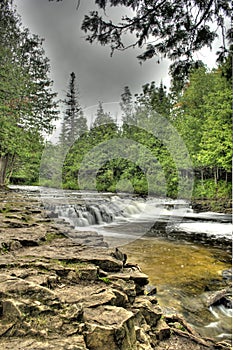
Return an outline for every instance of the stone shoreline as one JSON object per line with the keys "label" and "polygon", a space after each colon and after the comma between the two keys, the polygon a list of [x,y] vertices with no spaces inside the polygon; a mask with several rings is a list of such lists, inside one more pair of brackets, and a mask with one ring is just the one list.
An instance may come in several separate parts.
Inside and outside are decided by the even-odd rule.
{"label": "stone shoreline", "polygon": [[[0,191],[0,198],[0,308],[0,348],[6,350],[45,350],[127,350],[178,349],[182,350],[231,349],[230,344],[200,337],[178,314],[163,314],[155,295],[145,295],[145,287],[148,283],[148,277],[133,266],[125,262],[122,253],[109,250],[102,237],[93,232],[81,232],[77,232],[64,222],[52,218],[43,209],[40,202],[13,191]],[[68,237],[76,237],[75,241]]]}

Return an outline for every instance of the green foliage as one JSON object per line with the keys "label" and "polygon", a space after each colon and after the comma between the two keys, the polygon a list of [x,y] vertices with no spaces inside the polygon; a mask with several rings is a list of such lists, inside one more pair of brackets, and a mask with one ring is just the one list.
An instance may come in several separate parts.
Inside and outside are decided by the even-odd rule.
{"label": "green foliage", "polygon": [[193,194],[193,198],[213,199],[217,199],[230,198],[232,189],[231,183],[226,183],[225,181],[221,180],[216,184],[214,180],[215,179],[208,179],[203,181],[199,180],[196,180],[196,181]]}
{"label": "green foliage", "polygon": [[231,146],[230,148],[231,140],[230,132],[231,116],[231,90],[229,85],[225,79],[221,74],[221,70],[214,70],[209,73],[205,67],[198,69],[191,74],[189,82],[184,89],[183,95],[178,101],[174,110],[174,123],[184,140],[188,148],[190,154],[196,167],[200,166],[205,167],[218,167],[223,168],[229,172],[231,168]]}
{"label": "green foliage", "polygon": [[[120,191],[144,195],[167,196],[177,199],[180,189],[180,182],[182,177],[182,194],[183,198],[189,198],[191,169],[186,167],[186,151],[179,148],[171,126],[176,128],[187,146],[193,161],[196,178],[193,195],[196,198],[217,198],[223,196],[230,196],[230,187],[229,183],[231,170],[230,165],[231,150],[230,145],[230,116],[231,112],[230,99],[230,86],[222,73],[221,66],[218,70],[208,71],[206,67],[202,66],[192,72],[188,83],[184,86],[182,94],[176,99],[176,104],[172,105],[173,98],[162,84],[157,88],[153,82],[142,87],[142,92],[133,99],[128,86],[123,91],[121,103],[123,123],[121,127],[117,126],[109,114],[104,112],[102,104],[99,104],[93,127],[87,132],[79,137],[67,154],[63,168],[63,188],[67,188],[116,192]],[[80,170],[82,181],[79,183]]]}
{"label": "green foliage", "polygon": [[[25,164],[28,159],[28,155],[33,153],[36,148],[39,150],[42,142],[42,133],[52,131],[52,121],[57,117],[56,103],[54,99],[56,94],[51,91],[52,82],[48,76],[50,68],[48,60],[44,55],[44,51],[42,47],[42,41],[37,35],[31,35],[27,29],[22,28],[19,17],[15,11],[10,1],[2,1],[0,7],[0,84],[0,137],[1,141],[0,148],[0,186],[4,185],[14,170],[17,161],[17,169],[20,162]],[[30,181],[35,181],[35,173]],[[26,175],[29,176],[28,170]]]}
{"label": "green foliage", "polygon": [[216,76],[215,91],[208,94],[205,99],[205,113],[206,121],[203,127],[202,136],[200,146],[200,151],[198,155],[198,159],[201,164],[204,164],[210,168],[221,168],[229,172],[231,171],[232,161],[232,133],[231,129],[232,125],[232,92],[227,83],[221,76],[219,72],[215,72]]}
{"label": "green foliage", "polygon": [[[42,40],[21,27],[19,18],[8,1],[1,2],[0,25],[0,176],[0,186],[11,178],[14,182],[30,184],[38,182],[38,170],[40,165],[41,185],[59,187],[62,181],[62,188],[135,193],[141,195],[167,196],[176,198],[179,192],[181,173],[183,184],[183,197],[188,191],[189,179],[192,169],[187,169],[185,161],[186,153],[177,148],[177,139],[173,137],[170,126],[175,127],[188,149],[196,176],[193,197],[208,198],[230,197],[231,155],[231,84],[230,56],[225,58],[217,69],[210,71],[200,62],[190,61],[192,55],[189,43],[196,50],[212,42],[214,36],[209,26],[202,27],[201,23],[205,16],[208,22],[211,9],[216,3],[211,2],[207,8],[205,2],[194,2],[199,10],[195,15],[202,21],[195,27],[191,17],[187,17],[191,3],[181,0],[177,2],[164,2],[157,6],[162,12],[158,12],[154,18],[157,23],[150,23],[148,15],[154,13],[155,7],[154,1],[146,2],[146,8],[142,6],[144,2],[131,2],[127,5],[136,9],[132,24],[127,17],[123,22],[137,34],[137,44],[142,45],[153,28],[153,35],[163,41],[149,47],[140,58],[145,59],[158,53],[176,60],[171,69],[173,76],[172,93],[168,92],[162,82],[158,87],[154,82],[143,85],[141,93],[133,97],[129,87],[125,87],[121,96],[122,124],[119,128],[110,114],[104,111],[103,105],[100,101],[90,130],[87,130],[87,122],[80,105],[75,73],[71,73],[65,101],[66,108],[62,125],[62,131],[58,145],[46,143],[46,154],[40,162],[44,144],[42,133],[50,131],[57,114],[54,94],[51,89],[52,83],[48,77],[49,64],[42,47]],[[108,44],[113,38],[112,44],[121,42],[121,28],[116,28],[112,38],[114,25],[107,22],[101,27],[102,20],[96,12],[84,19],[83,29],[92,32],[89,41],[96,40]],[[214,20],[224,12],[228,16],[228,4],[220,2]],[[114,5],[126,3],[122,0],[117,1],[96,1],[103,9],[108,2]],[[154,30],[159,26],[164,29],[163,37]],[[79,180],[80,170],[83,174],[81,184]],[[194,41],[187,39],[190,32]],[[177,61],[178,57],[184,57],[182,62]],[[144,32],[146,22],[148,32]],[[109,30],[106,35],[100,36]],[[62,167],[62,179],[60,172]]]}
{"label": "green foliage", "polygon": [[108,277],[98,277],[98,279],[106,284],[111,284],[111,282]]}

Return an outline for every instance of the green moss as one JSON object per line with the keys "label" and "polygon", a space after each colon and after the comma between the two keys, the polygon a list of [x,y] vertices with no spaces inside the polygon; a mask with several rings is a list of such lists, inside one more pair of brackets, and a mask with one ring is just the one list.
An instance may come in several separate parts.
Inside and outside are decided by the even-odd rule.
{"label": "green moss", "polygon": [[110,284],[111,282],[109,278],[107,277],[99,277],[97,278],[106,284]]}
{"label": "green moss", "polygon": [[1,245],[0,250],[1,253],[3,254],[7,254],[9,251],[10,250],[8,245],[7,244],[3,242]]}
{"label": "green moss", "polygon": [[72,260],[62,260],[54,259],[50,261],[57,264],[58,264],[64,267],[67,267],[75,269],[77,271],[78,271],[80,267],[84,267],[89,265],[88,264],[84,262],[81,261],[75,262]]}
{"label": "green moss", "polygon": [[11,206],[8,202],[4,207],[0,208],[0,213],[5,214],[9,213],[11,210]]}
{"label": "green moss", "polygon": [[46,243],[50,243],[54,240],[57,239],[61,239],[65,237],[62,233],[58,233],[48,232],[47,234],[46,232],[45,239],[45,243],[48,244]]}

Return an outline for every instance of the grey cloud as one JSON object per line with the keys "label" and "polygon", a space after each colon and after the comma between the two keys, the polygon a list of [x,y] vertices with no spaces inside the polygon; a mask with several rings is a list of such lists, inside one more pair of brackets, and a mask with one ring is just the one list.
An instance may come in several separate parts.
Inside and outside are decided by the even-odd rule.
{"label": "grey cloud", "polygon": [[[91,45],[85,41],[84,34],[80,29],[84,14],[89,12],[94,7],[94,1],[81,1],[78,11],[76,9],[76,0],[71,0],[58,2],[50,2],[47,0],[15,0],[16,5],[25,25],[33,32],[45,38],[45,43],[46,53],[51,62],[51,69],[52,77],[55,83],[55,88],[62,98],[67,87],[70,72],[75,71],[78,81],[82,105],[89,106],[95,104],[100,100],[104,102],[118,101],[125,85],[129,85],[133,93],[140,91],[142,85],[153,80],[159,84],[162,78],[167,83],[168,62],[165,61],[158,65],[155,60],[148,62],[140,66],[136,58],[137,54],[137,50],[133,50],[122,52],[117,52],[110,58],[110,48],[100,46],[96,44]],[[121,14],[118,8],[116,15]]]}

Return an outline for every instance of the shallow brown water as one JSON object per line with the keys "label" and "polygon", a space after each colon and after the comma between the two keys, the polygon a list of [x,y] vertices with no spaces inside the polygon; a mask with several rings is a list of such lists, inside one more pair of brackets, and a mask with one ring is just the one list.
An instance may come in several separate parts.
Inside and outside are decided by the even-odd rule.
{"label": "shallow brown water", "polygon": [[[217,327],[212,328],[207,325],[216,321],[212,314],[207,308],[203,309],[201,305],[202,295],[207,291],[212,291],[219,290],[227,286],[222,277],[222,271],[231,268],[231,258],[227,252],[219,249],[185,243],[175,242],[154,238],[146,238],[137,240],[121,248],[128,256],[130,262],[139,264],[143,272],[147,274],[152,285],[156,286],[158,299],[161,306],[169,309],[173,308],[178,312],[184,315],[188,321],[198,328],[198,331],[203,335],[217,337],[225,332],[231,333],[231,321],[230,317],[220,316],[221,320]],[[220,323],[225,323],[222,330]]]}

